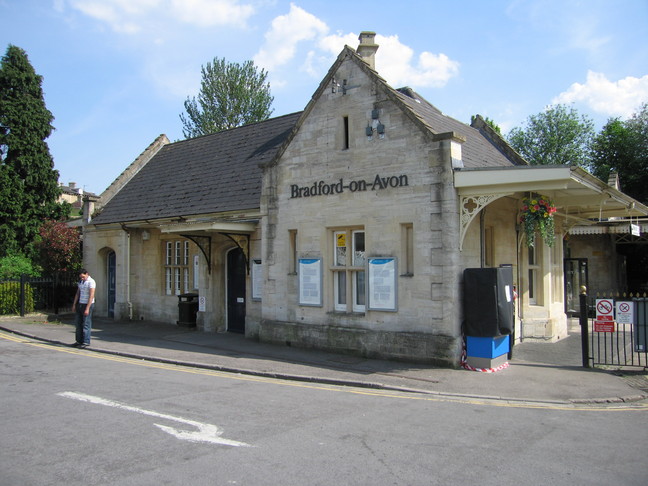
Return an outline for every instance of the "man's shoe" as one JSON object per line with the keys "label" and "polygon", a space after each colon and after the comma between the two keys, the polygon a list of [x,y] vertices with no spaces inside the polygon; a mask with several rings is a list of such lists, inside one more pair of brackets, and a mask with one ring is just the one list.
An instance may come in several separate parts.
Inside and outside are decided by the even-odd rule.
{"label": "man's shoe", "polygon": [[76,342],[70,345],[72,347],[77,347],[81,346],[81,343]]}
{"label": "man's shoe", "polygon": [[90,344],[83,343],[81,344],[79,344],[78,347],[80,349],[84,349],[88,347],[89,345]]}

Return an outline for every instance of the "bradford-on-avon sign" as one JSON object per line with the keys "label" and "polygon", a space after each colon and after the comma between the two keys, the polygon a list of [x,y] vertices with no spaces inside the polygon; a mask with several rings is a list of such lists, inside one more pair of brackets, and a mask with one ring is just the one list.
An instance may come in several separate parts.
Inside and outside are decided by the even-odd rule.
{"label": "bradford-on-avon sign", "polygon": [[382,177],[378,173],[371,182],[364,180],[351,180],[347,185],[342,177],[338,182],[328,183],[322,180],[306,186],[300,186],[296,184],[291,184],[291,198],[314,197],[314,196],[340,194],[347,190],[351,192],[361,192],[371,190],[380,190],[388,188],[408,187],[408,179],[407,175]]}

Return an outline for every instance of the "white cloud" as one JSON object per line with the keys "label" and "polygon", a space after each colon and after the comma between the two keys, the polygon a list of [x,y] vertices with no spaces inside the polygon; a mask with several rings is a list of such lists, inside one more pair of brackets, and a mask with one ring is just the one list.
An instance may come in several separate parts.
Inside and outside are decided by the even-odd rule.
{"label": "white cloud", "polygon": [[377,35],[376,40],[380,47],[376,56],[376,66],[381,75],[392,85],[397,87],[406,85],[417,88],[432,87],[444,87],[450,79],[459,73],[459,62],[452,60],[446,55],[442,53],[436,54],[425,51],[420,54],[417,60],[414,60],[414,51],[409,47],[401,43],[398,36],[385,37]]}
{"label": "white cloud", "polygon": [[227,25],[240,26],[245,26],[248,19],[255,11],[251,5],[239,5],[238,0],[172,0],[172,11],[175,17],[189,24],[201,26]]}
{"label": "white cloud", "polygon": [[575,102],[583,103],[596,112],[609,116],[630,117],[641,103],[648,100],[648,75],[638,78],[629,76],[615,82],[608,80],[604,74],[589,71],[585,84],[573,83],[568,90],[560,94],[552,100],[552,104],[565,104]]}
{"label": "white cloud", "polygon": [[201,27],[206,27],[220,25],[244,26],[247,20],[254,12],[254,8],[249,4],[240,4],[238,0],[70,0],[70,6],[88,16],[107,24],[116,32],[131,34],[140,32],[151,20],[160,18],[172,22],[176,21]]}
{"label": "white cloud", "polygon": [[[327,35],[329,28],[324,22],[301,8],[291,4],[289,14],[274,18],[271,29],[265,35],[266,40],[264,45],[254,57],[255,64],[270,71],[277,70],[297,58],[297,44],[304,41],[311,41],[310,47],[300,62],[302,70],[316,78],[322,76],[336,55],[347,45],[356,48],[358,44],[358,33],[339,33]],[[393,86],[408,85],[414,87],[442,87],[459,72],[459,63],[442,53],[422,52],[415,60],[413,49],[401,43],[398,36],[383,36],[378,34],[375,41],[379,46],[376,56],[376,66],[379,73]]]}
{"label": "white cloud", "polygon": [[295,56],[298,43],[315,39],[328,33],[328,26],[318,18],[293,4],[291,4],[289,13],[275,18],[272,22],[270,30],[265,35],[265,43],[253,59],[256,65],[269,71],[290,61]]}

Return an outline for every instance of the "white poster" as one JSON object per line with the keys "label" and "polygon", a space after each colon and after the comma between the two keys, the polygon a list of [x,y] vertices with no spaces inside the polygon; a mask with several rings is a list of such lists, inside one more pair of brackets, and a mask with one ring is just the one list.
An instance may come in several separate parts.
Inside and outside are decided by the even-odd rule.
{"label": "white poster", "polygon": [[322,306],[322,284],[321,259],[299,259],[299,304],[306,306]]}
{"label": "white poster", "polygon": [[252,261],[252,300],[256,301],[260,301],[262,299],[263,285],[263,278],[262,263],[260,259],[256,259]]}
{"label": "white poster", "polygon": [[397,272],[396,263],[396,259],[392,257],[384,257],[382,258],[370,258],[368,261],[368,298],[369,309],[373,310],[396,311],[397,293],[397,282],[396,278]]}

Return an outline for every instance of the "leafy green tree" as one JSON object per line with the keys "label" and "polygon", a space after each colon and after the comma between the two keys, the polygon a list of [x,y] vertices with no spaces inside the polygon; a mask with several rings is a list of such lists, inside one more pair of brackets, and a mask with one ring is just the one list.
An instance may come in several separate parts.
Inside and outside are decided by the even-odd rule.
{"label": "leafy green tree", "polygon": [[[648,103],[644,103],[632,117],[624,121],[617,118],[610,119],[593,141],[591,157],[593,174],[603,181],[607,181],[611,172],[618,173],[620,184],[620,190],[643,203],[648,205]],[[644,287],[648,282],[646,271],[648,267],[648,246],[640,244],[617,245],[617,251],[627,258],[627,273],[628,287],[631,292]]]}
{"label": "leafy green tree", "polygon": [[183,125],[183,135],[188,138],[209,134],[268,119],[272,113],[271,106],[274,98],[270,95],[270,85],[266,81],[268,74],[264,69],[258,70],[252,61],[247,61],[242,64],[227,62],[223,59],[216,58],[201,68],[202,79],[200,91],[198,97],[187,98],[184,104],[186,113],[179,115]]}
{"label": "leafy green tree", "polygon": [[549,107],[544,111],[536,115],[532,115],[527,119],[526,126],[513,128],[508,135],[507,139],[509,144],[532,165],[577,165],[585,168],[589,167],[589,149],[594,133],[594,122],[585,115],[579,116],[577,110],[560,104]]}
{"label": "leafy green tree", "polygon": [[601,131],[595,138],[592,145],[591,157],[593,174],[603,181],[607,181],[611,172],[618,173],[622,191],[643,203],[648,205],[648,103],[644,103],[640,108],[630,119],[623,121],[617,118],[609,119]]}
{"label": "leafy green tree", "polygon": [[[483,118],[485,123],[489,125],[495,132],[501,136],[502,134],[501,129],[493,120],[488,117],[484,117],[486,118]],[[474,123],[477,116],[473,115],[471,117],[471,125]]]}
{"label": "leafy green tree", "polygon": [[54,164],[45,140],[52,132],[53,115],[45,106],[42,88],[42,77],[37,74],[31,65],[25,51],[10,44],[5,55],[0,61],[0,256],[23,253],[30,258],[34,252],[33,243],[43,220],[50,218],[58,219],[66,216],[64,207],[57,202],[61,192],[58,182],[58,171],[54,170]]}

